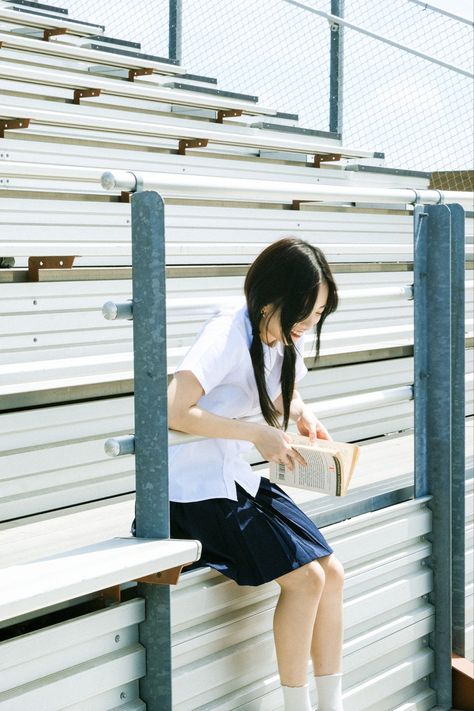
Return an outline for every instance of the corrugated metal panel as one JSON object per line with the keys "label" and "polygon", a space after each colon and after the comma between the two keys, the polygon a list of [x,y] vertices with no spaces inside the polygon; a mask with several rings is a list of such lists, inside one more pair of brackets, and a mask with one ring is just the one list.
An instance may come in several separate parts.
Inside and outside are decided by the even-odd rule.
{"label": "corrugated metal panel", "polygon": [[465,563],[466,592],[465,601],[465,657],[474,663],[474,478],[466,479],[465,522],[465,548],[466,552]]}
{"label": "corrugated metal panel", "polygon": [[[344,604],[345,630],[344,655],[344,697],[346,706],[353,711],[389,711],[418,695],[434,703],[434,693],[429,690],[427,676],[433,668],[433,654],[427,645],[428,636],[433,627],[433,608],[424,598],[432,588],[432,571],[424,564],[432,546],[425,537],[431,531],[431,513],[424,500],[406,502],[324,528],[324,533],[344,565],[346,573]],[[282,708],[272,634],[272,617],[279,589],[276,583],[253,587],[240,587],[214,572],[191,571],[183,576],[172,596],[174,693],[176,711],[229,711],[237,708],[252,711]],[[311,692],[314,700],[314,685],[310,665],[308,669]]]}
{"label": "corrugated metal panel", "polygon": [[[433,655],[426,642],[433,625],[433,608],[424,598],[432,588],[431,570],[424,564],[431,547],[426,535],[431,531],[431,513],[424,500],[406,502],[321,529],[346,569],[344,604],[345,630],[344,653],[344,699],[350,711],[388,711],[417,696],[434,701],[434,695],[427,686],[427,676],[433,668]],[[216,572],[206,569],[182,574],[179,586],[172,588],[173,662],[174,711],[282,710],[273,640],[272,619],[279,589],[275,582],[255,587],[240,586]],[[57,709],[100,711],[139,709],[137,680],[144,672],[144,651],[137,641],[137,625],[143,618],[143,603],[138,599],[6,641],[0,646],[3,671],[0,692],[0,710],[17,711],[33,708],[37,711],[53,711]],[[308,673],[313,700],[315,693],[310,664]]]}
{"label": "corrugated metal panel", "polygon": [[[98,152],[96,147],[85,144],[80,146],[69,143],[61,146],[61,152],[65,165],[94,167],[102,171],[106,163],[109,168],[124,169],[128,170],[132,162],[137,171],[152,172],[181,172],[192,175],[216,175],[225,177],[279,180],[289,179],[297,183],[314,182],[314,177],[305,164],[292,164],[255,160],[249,165],[248,160],[227,160],[218,156],[209,157],[191,153],[185,156],[137,150],[129,151],[124,144],[119,151],[103,143]],[[407,176],[402,175],[359,173],[350,176],[333,165],[329,168],[321,167],[318,172],[319,179],[326,184],[343,185],[348,181],[357,184],[397,187],[405,188],[407,184]],[[39,163],[49,164],[57,145],[46,140],[36,141],[33,137],[26,143],[6,137],[2,142],[6,157],[13,162]],[[425,178],[421,178],[410,176],[409,183],[412,188],[428,188],[429,181]]]}
{"label": "corrugated metal panel", "polygon": [[[107,399],[8,413],[0,415],[0,480],[2,484],[2,497],[0,501],[0,521],[51,509],[124,493],[134,490],[134,457],[109,458],[104,451],[104,442],[108,437],[133,432],[133,398],[129,397]],[[365,405],[363,396],[374,391],[406,385],[412,382],[412,358],[345,366],[309,372],[300,391],[305,402],[319,404],[318,413],[335,439],[352,441],[410,429],[413,425],[413,401],[385,402],[376,407]],[[360,406],[345,414],[324,415],[324,401],[348,394],[361,395]],[[473,394],[469,387],[466,413],[473,413]],[[472,372],[473,351],[467,351],[466,372]],[[261,456],[253,450],[248,459],[253,463],[261,461]],[[38,420],[41,416],[41,428]]]}
{"label": "corrugated metal panel", "polygon": [[[209,205],[177,205],[169,204],[166,213],[166,258],[168,264],[249,264],[268,243],[291,234],[315,243],[323,250],[331,263],[344,261],[363,262],[410,261],[413,257],[412,244],[413,223],[411,213],[401,214],[382,210],[353,212],[327,208],[297,211],[242,207],[221,207]],[[77,254],[83,257],[109,255],[108,264],[117,264],[117,256],[131,256],[129,205],[85,202],[66,203],[69,211],[57,200],[24,200],[7,198],[0,214],[0,237],[4,245],[3,256],[55,255],[59,253]],[[472,255],[472,219],[466,219],[467,253]],[[76,264],[91,263],[89,259],[78,259]]]}
{"label": "corrugated metal panel", "polygon": [[[0,321],[0,362],[4,365],[0,386],[54,380],[60,378],[89,376],[91,383],[95,375],[131,371],[132,323],[127,321],[105,321],[100,309],[106,301],[127,301],[132,293],[129,281],[78,281],[71,282],[0,284],[0,297],[4,306]],[[339,274],[337,279],[342,295],[340,309],[329,318],[321,337],[321,355],[369,351],[373,349],[413,345],[413,302],[406,300],[381,299],[375,303],[367,299],[343,297],[350,289],[365,290],[385,286],[402,286],[412,283],[412,273]],[[168,313],[167,326],[168,348],[168,368],[170,373],[182,357],[201,326],[213,312],[213,307],[204,305],[190,313],[184,306],[178,308],[173,305],[177,297],[210,299],[239,298],[242,292],[243,277],[214,278],[210,288],[208,279],[169,279],[167,283]],[[468,288],[466,294],[466,335],[472,335],[472,312],[473,290]],[[314,335],[307,335],[304,353],[308,358],[314,347]]]}
{"label": "corrugated metal panel", "polygon": [[145,711],[145,704],[139,700],[138,680],[145,674],[145,651],[138,641],[138,625],[144,618],[144,602],[138,598],[104,610],[79,617],[0,643],[0,710],[5,711],[108,711],[115,709],[122,711]]}

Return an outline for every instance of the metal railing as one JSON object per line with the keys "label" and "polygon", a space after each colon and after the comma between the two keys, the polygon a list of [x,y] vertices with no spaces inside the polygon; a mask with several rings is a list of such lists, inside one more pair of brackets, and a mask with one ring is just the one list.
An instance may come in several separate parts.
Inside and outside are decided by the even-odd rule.
{"label": "metal railing", "polygon": [[[399,204],[403,202],[414,204],[414,299],[415,341],[414,345],[415,453],[415,498],[428,497],[433,522],[431,535],[433,582],[431,601],[435,608],[435,624],[431,639],[435,667],[430,679],[430,686],[436,690],[438,707],[446,711],[452,708],[451,654],[464,652],[464,489],[465,483],[464,406],[464,210],[459,204],[443,204],[457,195],[438,191],[353,189],[292,184],[291,199],[313,199],[332,202],[342,199]],[[122,315],[134,318],[135,436],[108,441],[110,453],[134,453],[136,460],[136,533],[138,537],[169,538],[167,392],[165,274],[165,206],[161,193],[168,195],[180,189],[189,196],[194,181],[195,192],[210,191],[216,195],[233,187],[240,197],[247,197],[262,185],[262,195],[282,196],[284,188],[262,182],[234,181],[206,177],[205,189],[199,177],[107,172],[102,184],[110,189],[146,187],[132,195],[132,236],[133,294],[132,309],[126,304]],[[147,617],[140,627],[140,641],[147,649],[147,676],[141,680],[140,694],[150,711],[171,711],[171,642],[169,586],[140,585],[139,592],[146,599]],[[396,397],[408,398],[410,386],[397,389]],[[356,506],[353,512],[344,511],[345,518],[359,513]],[[405,289],[404,296],[410,298],[412,289]]]}

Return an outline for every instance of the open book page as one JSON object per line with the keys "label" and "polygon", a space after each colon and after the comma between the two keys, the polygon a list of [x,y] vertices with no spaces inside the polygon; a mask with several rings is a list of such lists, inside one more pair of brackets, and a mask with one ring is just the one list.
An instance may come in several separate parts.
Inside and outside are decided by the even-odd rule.
{"label": "open book page", "polygon": [[299,452],[307,463],[306,467],[295,461],[293,471],[290,471],[284,464],[270,463],[270,480],[276,483],[307,489],[334,496],[342,496],[346,494],[360,451],[357,445],[335,442],[328,440],[318,440],[313,445],[309,445],[309,438],[291,433],[293,448]]}

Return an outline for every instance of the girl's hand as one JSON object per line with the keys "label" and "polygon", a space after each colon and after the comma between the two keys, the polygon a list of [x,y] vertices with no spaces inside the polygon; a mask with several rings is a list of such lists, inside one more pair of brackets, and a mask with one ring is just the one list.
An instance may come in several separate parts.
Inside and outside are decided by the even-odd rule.
{"label": "girl's hand", "polygon": [[291,436],[283,431],[265,424],[266,425],[258,425],[253,440],[254,444],[264,459],[270,462],[275,462],[285,464],[291,472],[294,468],[294,462],[297,461],[304,466],[307,464],[305,459],[295,450],[291,446]]}
{"label": "girl's hand", "polygon": [[296,421],[297,428],[300,434],[304,436],[309,436],[310,444],[314,444],[318,438],[321,439],[331,440],[333,439],[325,427],[316,417],[310,408],[305,405],[300,415]]}

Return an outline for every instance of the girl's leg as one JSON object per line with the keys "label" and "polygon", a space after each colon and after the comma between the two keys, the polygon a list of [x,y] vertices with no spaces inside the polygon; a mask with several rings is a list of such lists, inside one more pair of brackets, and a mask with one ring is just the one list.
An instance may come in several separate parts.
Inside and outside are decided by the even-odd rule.
{"label": "girl's leg", "polygon": [[318,711],[343,711],[342,686],[342,649],[344,628],[343,619],[343,594],[344,572],[342,564],[332,555],[317,560],[325,572],[325,585],[319,604],[311,642],[311,654],[318,697]]}
{"label": "girl's leg", "polygon": [[325,584],[318,607],[316,619],[312,633],[311,652],[314,674],[318,676],[333,674],[342,672],[342,650],[344,629],[343,612],[343,600],[344,568],[337,558],[332,554],[314,561],[324,569],[325,577]]}
{"label": "girl's leg", "polygon": [[323,568],[317,561],[313,561],[276,579],[281,588],[279,599],[275,609],[273,621],[273,627],[278,669],[282,686],[289,687],[300,687],[307,684],[307,670],[311,649],[313,631],[319,604],[325,583],[325,573]]}

